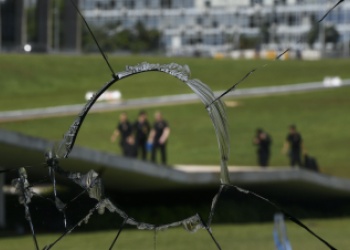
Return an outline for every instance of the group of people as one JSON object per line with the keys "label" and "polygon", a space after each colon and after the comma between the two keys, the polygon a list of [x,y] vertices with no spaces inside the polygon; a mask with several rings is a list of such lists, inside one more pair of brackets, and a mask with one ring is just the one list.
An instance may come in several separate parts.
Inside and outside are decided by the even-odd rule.
{"label": "group of people", "polygon": [[157,151],[160,151],[162,164],[166,165],[167,161],[166,152],[166,147],[170,132],[169,124],[164,120],[161,112],[157,111],[154,115],[155,121],[152,128],[148,120],[146,111],[141,110],[136,121],[133,123],[130,122],[126,113],[122,112],[119,117],[119,121],[111,137],[111,141],[114,143],[119,136],[119,143],[123,156],[135,158],[141,156],[141,160],[147,160],[148,152],[151,152],[151,161],[156,163],[156,157]]}
{"label": "group of people", "polygon": [[[310,157],[306,154],[304,154],[304,164],[302,161],[303,146],[303,142],[301,134],[297,130],[296,125],[289,125],[289,133],[287,134],[285,142],[282,149],[283,153],[288,155],[290,162],[290,166],[292,167],[296,166],[308,168],[317,171],[318,169],[316,160],[312,157]],[[269,166],[268,165],[270,157],[270,147],[272,143],[271,136],[266,132],[263,129],[259,128],[256,132],[253,142],[257,147],[257,152],[258,164],[263,167]]]}
{"label": "group of people", "polygon": [[[139,156],[143,160],[148,160],[147,158],[148,152],[151,152],[151,161],[156,163],[156,157],[157,151],[160,151],[161,159],[161,163],[165,165],[167,164],[166,146],[170,133],[170,129],[167,121],[163,119],[163,114],[159,111],[155,112],[154,117],[155,120],[152,128],[148,120],[146,111],[141,110],[136,121],[133,123],[130,122],[126,113],[122,112],[119,117],[119,121],[111,137],[111,141],[114,143],[119,136],[119,143],[123,156],[135,158]],[[295,125],[290,125],[282,151],[284,154],[288,153],[291,168],[292,167],[296,166],[309,168],[317,171],[318,169],[317,163],[315,159],[304,153],[304,163],[302,162],[303,144],[302,136],[297,130]],[[270,155],[270,149],[272,142],[271,136],[267,132],[260,128],[257,128],[253,142],[257,147],[257,158],[259,166],[266,167],[269,165]]]}

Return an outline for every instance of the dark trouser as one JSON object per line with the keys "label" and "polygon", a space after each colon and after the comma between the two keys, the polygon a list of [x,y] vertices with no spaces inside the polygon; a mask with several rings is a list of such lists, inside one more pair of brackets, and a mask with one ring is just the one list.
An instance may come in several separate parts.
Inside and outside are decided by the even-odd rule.
{"label": "dark trouser", "polygon": [[302,166],[301,158],[301,154],[300,150],[294,150],[290,151],[290,164],[293,168],[296,165],[300,167]]}
{"label": "dark trouser", "polygon": [[126,141],[120,141],[119,146],[120,144],[122,155],[125,156],[127,155],[126,148],[126,143],[127,145]]}
{"label": "dark trouser", "polygon": [[269,153],[267,152],[258,152],[258,162],[259,166],[264,167],[268,166],[269,157]]}
{"label": "dark trouser", "polygon": [[138,139],[137,142],[137,151],[139,152],[140,149],[141,151],[141,156],[143,160],[146,160],[147,156],[147,152],[146,145],[147,140],[142,140]]}
{"label": "dark trouser", "polygon": [[160,149],[161,155],[162,164],[166,165],[166,144],[160,144],[156,143],[158,144],[153,144],[151,155],[151,160],[152,162],[156,162],[156,151]]}

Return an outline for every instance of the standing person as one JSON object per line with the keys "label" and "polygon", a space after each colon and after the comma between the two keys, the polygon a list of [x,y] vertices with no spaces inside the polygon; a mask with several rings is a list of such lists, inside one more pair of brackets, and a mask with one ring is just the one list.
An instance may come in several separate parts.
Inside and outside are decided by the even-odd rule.
{"label": "standing person", "polygon": [[119,145],[120,145],[123,156],[126,156],[125,146],[127,141],[127,139],[132,133],[132,126],[128,120],[127,114],[124,112],[122,112],[119,117],[119,122],[111,137],[111,142],[115,142],[118,137],[120,137],[120,140]]}
{"label": "standing person", "polygon": [[136,158],[138,153],[137,151],[137,147],[134,136],[132,135],[131,135],[127,137],[126,142],[124,146],[125,154],[126,157],[135,158]]}
{"label": "standing person", "polygon": [[259,166],[263,167],[267,167],[269,162],[270,154],[270,146],[272,141],[271,138],[268,133],[267,133],[260,128],[258,128],[256,132],[256,135],[253,141],[254,144],[258,146],[257,150],[258,162]]}
{"label": "standing person", "polygon": [[303,143],[301,135],[297,130],[295,125],[290,125],[289,129],[289,133],[287,135],[286,140],[284,144],[283,151],[285,153],[289,152],[290,164],[293,168],[296,165],[300,167],[302,166],[301,157],[302,152],[303,148]]}
{"label": "standing person", "polygon": [[161,155],[162,164],[166,165],[166,145],[168,138],[170,134],[170,129],[167,122],[164,120],[161,112],[157,111],[155,114],[155,122],[152,129],[150,133],[149,140],[148,140],[152,145],[151,160],[152,162],[156,162],[156,151],[160,149]]}
{"label": "standing person", "polygon": [[147,114],[145,111],[141,110],[138,116],[138,117],[137,121],[133,124],[136,136],[135,141],[137,149],[138,152],[140,148],[141,150],[141,155],[143,160],[146,160],[147,156],[147,141],[150,131],[151,130],[150,125],[147,119]]}

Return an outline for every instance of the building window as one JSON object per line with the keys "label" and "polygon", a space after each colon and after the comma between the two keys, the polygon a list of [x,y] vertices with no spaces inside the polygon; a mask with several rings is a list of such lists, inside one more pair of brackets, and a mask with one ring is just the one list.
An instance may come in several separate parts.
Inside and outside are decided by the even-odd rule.
{"label": "building window", "polygon": [[134,9],[135,7],[135,1],[133,0],[128,0],[124,1],[124,7],[128,9]]}
{"label": "building window", "polygon": [[274,0],[274,5],[286,5],[286,0]]}
{"label": "building window", "polygon": [[287,21],[289,26],[293,26],[297,24],[296,22],[297,22],[296,16],[291,14],[289,16],[288,14]]}
{"label": "building window", "polygon": [[101,9],[102,7],[101,1],[100,3],[99,1],[95,3],[97,4],[95,5],[97,9]]}
{"label": "building window", "polygon": [[253,6],[257,4],[258,5],[263,5],[263,0],[250,0],[251,7],[252,6]]}
{"label": "building window", "polygon": [[166,9],[170,9],[172,6],[172,0],[161,0],[161,8]]}
{"label": "building window", "polygon": [[211,1],[205,1],[205,6],[206,8],[210,8],[211,6]]}
{"label": "building window", "polygon": [[196,22],[197,25],[201,26],[203,22],[203,21],[201,17],[197,17]]}
{"label": "building window", "polygon": [[250,28],[254,28],[255,26],[255,20],[254,16],[249,16],[249,26]]}
{"label": "building window", "polygon": [[112,9],[116,7],[116,1],[115,0],[111,0],[110,3],[110,8]]}

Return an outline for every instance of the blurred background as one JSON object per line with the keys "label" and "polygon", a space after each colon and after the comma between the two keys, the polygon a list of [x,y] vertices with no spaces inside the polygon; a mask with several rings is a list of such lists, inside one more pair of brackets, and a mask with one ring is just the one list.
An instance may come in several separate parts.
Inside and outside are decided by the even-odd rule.
{"label": "blurred background", "polygon": [[[349,22],[350,14],[349,5],[345,2],[329,14],[326,20],[316,24],[336,2],[327,0],[318,1],[308,0],[247,0],[238,2],[231,0],[213,0],[209,1],[195,0],[184,1],[180,0],[147,0],[143,1],[93,0],[81,0],[76,2],[87,20],[105,51],[116,53],[159,53],[171,56],[193,56],[216,57],[248,58],[257,57],[274,59],[278,52],[290,47],[290,53],[285,57],[316,59],[324,57],[349,57]],[[25,45],[30,45],[33,52],[97,52],[96,47],[74,8],[68,1],[58,0],[53,1],[25,0],[8,1],[1,0],[1,47],[3,51],[23,51]]]}

